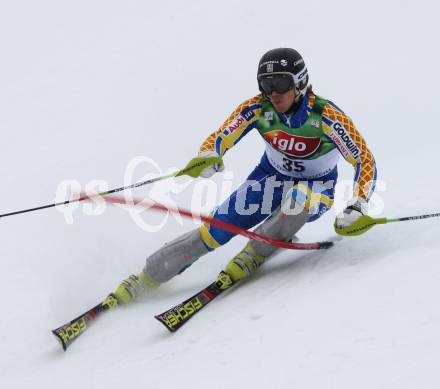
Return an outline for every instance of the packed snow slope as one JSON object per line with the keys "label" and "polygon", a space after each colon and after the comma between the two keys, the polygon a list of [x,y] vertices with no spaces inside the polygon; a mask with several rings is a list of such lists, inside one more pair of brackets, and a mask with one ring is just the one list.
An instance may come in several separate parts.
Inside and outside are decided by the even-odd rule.
{"label": "packed snow slope", "polygon": [[[82,188],[94,180],[104,180],[110,188],[122,186],[131,161],[140,155],[152,159],[163,171],[182,166],[196,154],[199,145],[240,102],[258,93],[255,77],[259,57],[270,48],[284,46],[297,48],[304,55],[316,93],[331,99],[352,117],[376,157],[380,181],[371,214],[392,217],[439,212],[438,149],[438,99],[440,58],[434,42],[440,31],[438,1],[307,2],[285,1],[160,2],[79,0],[74,2],[20,0],[0,3],[0,178],[0,213],[55,201],[57,189],[64,180],[76,180]],[[128,387],[161,388],[341,388],[372,389],[439,388],[440,318],[438,299],[440,292],[440,221],[435,219],[378,226],[358,238],[344,238],[327,252],[281,252],[248,281],[220,297],[173,335],[152,318],[210,283],[246,240],[240,237],[207,256],[140,303],[104,316],[64,353],[50,331],[95,305],[125,277],[142,269],[146,255],[196,224],[171,218],[156,232],[143,231],[126,210],[112,206],[97,215],[87,215],[82,205],[71,211],[70,225],[62,212],[55,209],[0,219],[0,297],[0,387],[5,388],[106,388]],[[259,160],[265,146],[256,134],[251,134],[225,156],[227,171],[212,182],[231,185],[221,193],[205,187],[204,203],[194,208],[205,213],[243,180]],[[302,242],[334,238],[333,219],[348,197],[346,186],[339,187],[336,208],[298,234]],[[175,186],[189,185],[183,192],[164,199],[189,208],[202,180],[178,179]],[[143,162],[125,178],[132,182],[158,170]],[[353,168],[340,161],[341,180],[352,180]],[[146,223],[160,223],[162,216],[147,213],[139,216]],[[139,198],[149,193],[146,187],[132,192]]]}

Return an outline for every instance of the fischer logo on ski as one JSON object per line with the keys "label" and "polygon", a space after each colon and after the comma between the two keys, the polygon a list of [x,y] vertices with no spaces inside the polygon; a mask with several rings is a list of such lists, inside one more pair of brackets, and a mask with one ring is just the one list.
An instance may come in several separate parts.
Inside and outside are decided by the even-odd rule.
{"label": "fischer logo on ski", "polygon": [[198,311],[203,307],[203,305],[198,297],[183,305],[178,306],[172,310],[167,312],[163,314],[162,319],[170,329],[177,329],[181,323],[187,320]]}
{"label": "fischer logo on ski", "polygon": [[99,304],[82,315],[60,327],[56,329],[52,330],[52,332],[56,337],[60,343],[65,352],[71,343],[87,330],[92,322],[101,314],[118,306],[118,301],[114,295],[110,294]]}
{"label": "fischer logo on ski", "polygon": [[86,319],[83,317],[77,321],[67,326],[61,327],[54,331],[55,335],[61,338],[62,344],[66,345],[70,343],[78,336],[84,332],[87,328],[87,324]]}
{"label": "fischer logo on ski", "polygon": [[155,318],[163,324],[171,333],[176,331],[198,312],[210,302],[224,291],[232,286],[233,282],[229,275],[226,272],[222,271],[214,282],[190,298],[161,314],[155,316]]}

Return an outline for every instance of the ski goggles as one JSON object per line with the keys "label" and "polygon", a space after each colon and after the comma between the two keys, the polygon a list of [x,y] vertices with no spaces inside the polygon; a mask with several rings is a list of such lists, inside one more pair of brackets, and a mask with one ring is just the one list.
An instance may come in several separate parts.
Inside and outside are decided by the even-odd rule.
{"label": "ski goggles", "polygon": [[295,87],[295,83],[293,78],[291,74],[278,74],[276,75],[274,74],[269,76],[264,76],[259,79],[259,86],[261,91],[266,95],[270,95],[274,92],[279,94],[283,94],[287,92]]}

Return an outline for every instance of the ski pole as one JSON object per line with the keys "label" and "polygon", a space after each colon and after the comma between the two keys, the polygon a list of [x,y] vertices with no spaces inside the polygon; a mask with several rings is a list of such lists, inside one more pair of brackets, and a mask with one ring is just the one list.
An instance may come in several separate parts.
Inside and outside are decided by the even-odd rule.
{"label": "ski pole", "polygon": [[81,196],[77,199],[73,199],[31,208],[2,214],[0,214],[0,219],[5,217],[51,208],[58,206],[65,205],[90,199],[99,196],[103,196],[142,186],[148,185],[165,179],[187,175],[194,178],[198,176],[202,170],[213,164],[220,163],[222,162],[221,157],[214,157],[202,158],[196,157],[190,161],[186,167],[176,172],[165,175],[118,188],[117,188],[91,195],[85,195]]}
{"label": "ski pole", "polygon": [[121,196],[107,196],[103,199],[108,203],[126,205],[134,207],[142,208],[146,210],[155,210],[161,212],[170,212],[170,213],[200,221],[217,227],[225,231],[231,232],[235,234],[241,235],[250,239],[268,244],[277,247],[289,249],[304,250],[310,250],[327,249],[333,246],[333,242],[329,241],[310,243],[301,243],[281,241],[247,230],[237,226],[214,218],[209,216],[205,216],[185,209],[168,206],[156,202],[137,199],[133,199],[129,202]]}
{"label": "ski pole", "polygon": [[345,236],[357,236],[363,234],[374,226],[380,224],[386,224],[394,222],[407,221],[417,220],[435,217],[440,217],[440,213],[435,213],[433,214],[429,214],[397,218],[374,218],[367,215],[362,216],[354,223],[350,227],[340,228],[334,226],[336,233]]}

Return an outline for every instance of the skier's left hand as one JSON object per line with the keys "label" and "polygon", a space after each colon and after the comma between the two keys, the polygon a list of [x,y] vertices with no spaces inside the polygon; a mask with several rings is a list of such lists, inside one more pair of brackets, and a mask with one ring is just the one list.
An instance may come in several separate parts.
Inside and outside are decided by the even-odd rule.
{"label": "skier's left hand", "polygon": [[335,224],[334,224],[336,228],[345,228],[349,227],[354,223],[362,216],[367,212],[368,208],[368,204],[365,199],[359,197],[355,197],[349,201],[344,211],[337,215],[335,220]]}

